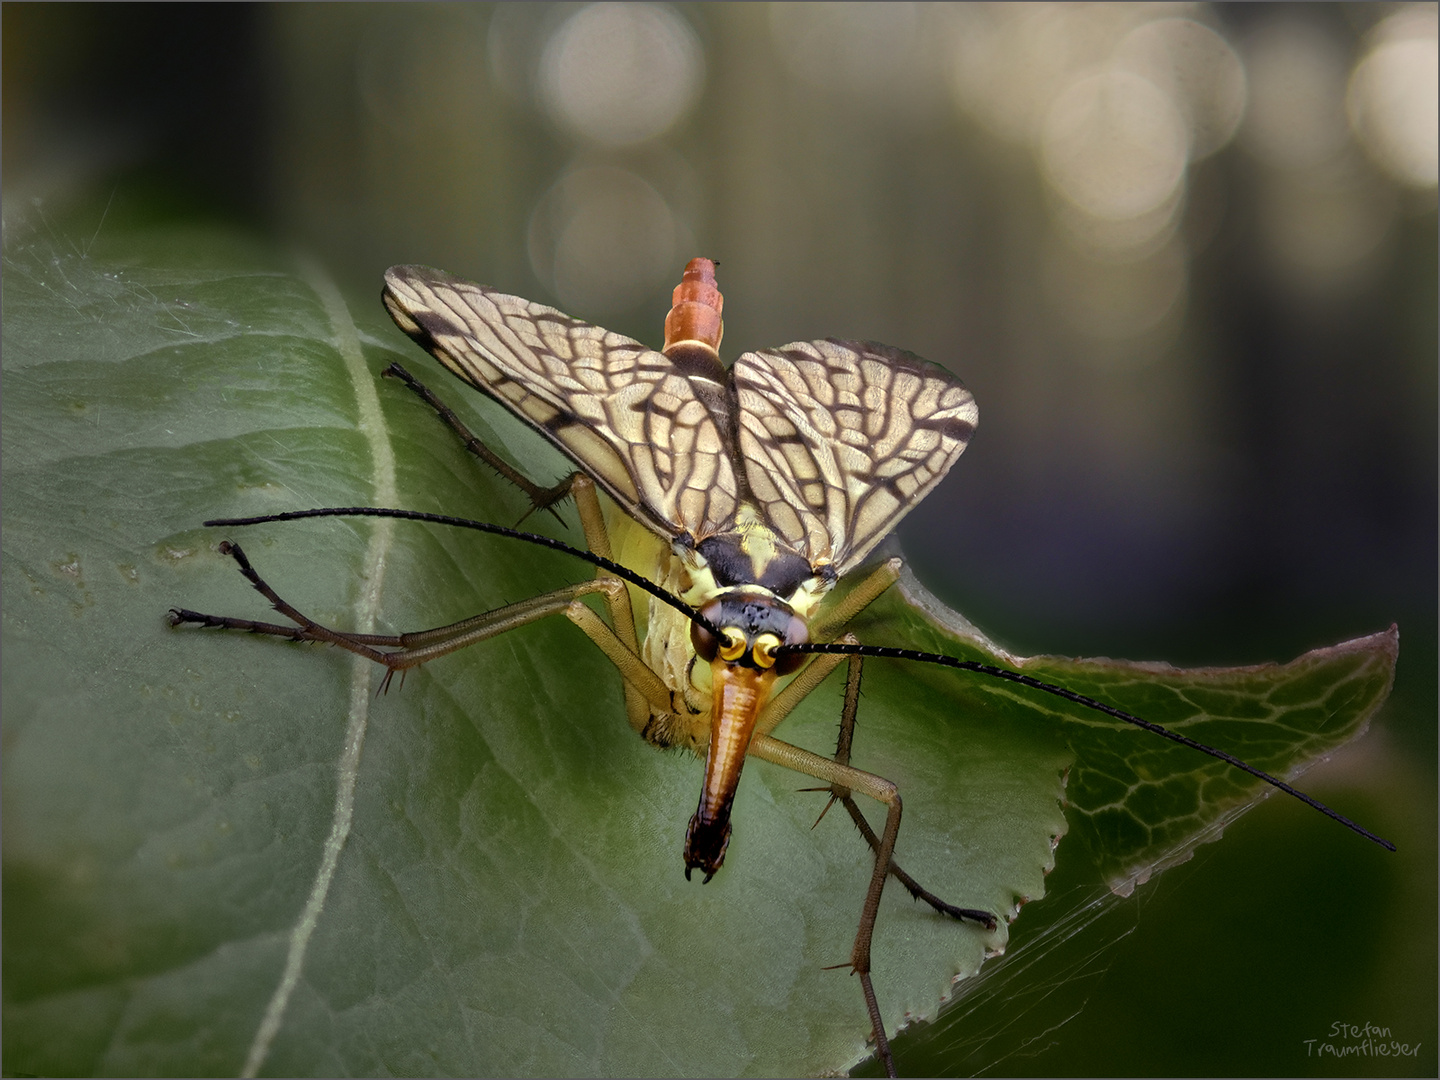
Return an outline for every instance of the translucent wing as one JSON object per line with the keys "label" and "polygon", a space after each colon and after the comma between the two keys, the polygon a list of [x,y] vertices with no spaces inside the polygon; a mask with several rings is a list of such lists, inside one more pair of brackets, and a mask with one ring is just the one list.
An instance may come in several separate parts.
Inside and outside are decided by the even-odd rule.
{"label": "translucent wing", "polygon": [[737,510],[737,483],[728,439],[700,396],[724,397],[724,390],[712,380],[681,373],[669,358],[631,339],[578,320],[549,307],[495,291],[426,267],[400,265],[387,271],[383,300],[398,325],[458,376],[497,401],[545,435],[572,458],[636,519],[668,539],[684,531],[699,539],[728,527]]}
{"label": "translucent wing", "polygon": [[979,418],[971,393],[948,371],[903,351],[870,343],[826,340],[743,354],[731,370],[739,407],[739,447],[750,489],[770,527],[814,564],[830,561],[841,576],[857,565],[882,537],[942,479],[966,446]]}

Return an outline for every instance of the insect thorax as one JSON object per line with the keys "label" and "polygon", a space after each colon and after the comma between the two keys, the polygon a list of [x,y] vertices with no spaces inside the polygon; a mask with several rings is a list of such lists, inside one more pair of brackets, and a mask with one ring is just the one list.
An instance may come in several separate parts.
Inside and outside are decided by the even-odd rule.
{"label": "insect thorax", "polygon": [[[632,558],[641,548],[649,548],[648,564],[632,566],[698,610],[720,595],[742,591],[774,599],[805,620],[834,583],[833,575],[818,573],[805,559],[781,543],[750,506],[742,505],[731,530],[692,544],[685,540],[666,547],[661,541],[647,544],[632,536],[626,545]],[[661,677],[672,693],[673,713],[654,713],[644,736],[656,745],[685,747],[703,755],[709,740],[712,697],[710,665],[697,659],[692,641],[690,620],[674,608],[648,596],[641,648],[642,660]]]}

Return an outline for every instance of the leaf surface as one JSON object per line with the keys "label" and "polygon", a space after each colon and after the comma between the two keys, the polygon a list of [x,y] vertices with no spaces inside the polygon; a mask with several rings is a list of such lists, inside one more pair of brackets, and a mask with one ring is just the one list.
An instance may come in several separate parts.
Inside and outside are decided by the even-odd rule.
{"label": "leaf surface", "polygon": [[[407,523],[326,520],[220,531],[201,528],[204,518],[381,502],[511,524],[525,511],[519,495],[472,462],[423,404],[378,372],[400,358],[536,479],[548,483],[569,470],[554,451],[421,358],[369,299],[347,305],[324,274],[226,233],[179,230],[117,235],[82,254],[30,235],[7,242],[4,279],[4,987],[6,1068],[37,1073],[237,1073],[249,1059],[267,1074],[686,1075],[783,1074],[845,1069],[865,1054],[868,1020],[847,960],[870,868],[865,845],[838,810],[811,829],[826,800],[809,781],[759,761],[746,766],[726,866],[708,886],[684,879],[680,852],[703,766],[683,753],[657,753],[628,731],[616,673],[567,620],[549,619],[428,665],[378,698],[379,671],[335,649],[167,626],[170,606],[265,619],[268,607],[214,547],[228,535],[284,597],[327,625],[395,631],[435,626],[586,577],[583,564],[507,541]],[[1083,843],[1120,890],[1175,861],[1257,798],[1256,786],[1221,764],[1031,691],[934,667],[869,661],[854,763],[898,782],[906,807],[896,859],[948,901],[1013,917],[1023,899],[1039,899],[1056,854]],[[870,608],[855,627],[862,640],[1003,663],[1106,700],[1289,777],[1358,734],[1388,692],[1396,651],[1393,632],[1309,654],[1289,666],[1191,672],[1118,662],[1010,658],[909,580]],[[876,927],[874,978],[888,1025],[934,1014],[956,974],[971,974],[1007,937],[936,917],[891,884]],[[841,689],[834,676],[776,733],[816,752],[832,753]],[[540,515],[526,525],[579,542],[578,531]],[[257,1035],[270,1008],[274,1038]]]}

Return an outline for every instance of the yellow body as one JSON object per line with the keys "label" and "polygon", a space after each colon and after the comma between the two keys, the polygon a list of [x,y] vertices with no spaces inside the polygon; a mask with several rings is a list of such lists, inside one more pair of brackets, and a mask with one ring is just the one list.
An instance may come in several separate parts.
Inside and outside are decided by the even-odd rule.
{"label": "yellow body", "polygon": [[[655,745],[684,747],[704,757],[712,737],[711,717],[717,694],[711,665],[697,660],[691,637],[691,623],[683,614],[630,584],[629,588],[643,662],[660,676],[671,693],[673,710],[665,715],[655,709],[643,736]],[[659,584],[697,609],[722,591],[697,555],[690,566],[673,552],[667,544],[602,495],[601,500],[614,557],[619,563]],[[758,564],[766,550],[775,550],[775,535],[744,509],[743,543]],[[818,582],[808,583],[792,598],[781,598],[803,618],[808,617],[828,589]],[[754,707],[758,710],[775,687],[773,675]]]}

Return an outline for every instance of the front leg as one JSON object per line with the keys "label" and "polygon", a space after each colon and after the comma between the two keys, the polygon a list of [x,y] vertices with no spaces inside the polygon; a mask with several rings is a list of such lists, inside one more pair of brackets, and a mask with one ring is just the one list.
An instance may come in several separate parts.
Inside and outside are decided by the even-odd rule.
{"label": "front leg", "polygon": [[[234,629],[279,637],[294,641],[321,642],[334,645],[388,668],[382,690],[397,671],[402,673],[426,662],[551,615],[570,614],[572,606],[584,607],[578,598],[598,592],[608,601],[628,595],[623,583],[607,576],[568,586],[444,626],[421,631],[390,635],[354,633],[332,629],[312,620],[283,598],[256,572],[239,545],[227,540],[221,542],[219,550],[235,559],[243,575],[292,626],[226,616],[214,616],[182,608],[170,609],[170,625],[191,624],[209,628]],[[592,618],[612,638],[615,633],[591,612]],[[593,629],[582,626],[593,639],[598,635]]]}
{"label": "front leg", "polygon": [[[813,658],[795,679],[765,707],[757,721],[756,733],[767,735],[842,662],[842,656],[822,654]],[[991,930],[997,926],[996,917],[989,912],[952,905],[923,887],[892,859],[889,870],[915,899],[924,901],[935,910],[958,920],[976,922]],[[851,656],[848,662],[846,688],[835,761],[848,766],[859,703],[863,657]],[[821,816],[837,801],[843,804],[872,851],[878,851],[880,840],[863,815],[847,787],[833,784],[828,788],[831,798]],[[847,633],[837,640],[843,643],[856,643],[858,639]],[[885,574],[876,574],[872,580],[882,587],[886,587]],[[881,569],[888,573],[893,563]]]}
{"label": "front leg", "polygon": [[[849,765],[860,694],[863,666],[863,656],[849,656],[844,703],[839,734],[834,760],[841,765]],[[984,910],[963,908],[950,904],[923,887],[891,858],[890,871],[915,899],[924,901],[935,910],[958,920],[975,922],[993,931],[997,924],[997,916]],[[840,801],[872,850],[878,853],[881,842],[860,810],[848,787],[831,784],[831,804]]]}
{"label": "front leg", "polygon": [[896,1076],[893,1059],[870,975],[870,953],[874,927],[885,883],[888,878],[903,807],[898,790],[892,782],[802,749],[767,735],[756,735],[751,742],[748,754],[844,788],[870,796],[886,805],[886,822],[875,853],[874,865],[849,963],[853,973],[859,976],[876,1043],[877,1054],[884,1064],[888,1076]]}
{"label": "front leg", "polygon": [[[529,498],[532,508],[520,520],[535,510],[548,510],[561,521],[554,505],[568,496],[574,497],[588,548],[596,555],[612,560],[613,553],[594,482],[582,472],[575,472],[548,489],[538,485],[506,462],[474,435],[453,410],[398,362],[392,362],[382,375],[399,379],[413,392],[429,405],[462,442],[468,451],[522,491]],[[632,652],[640,651],[629,594],[623,590],[619,593],[606,592],[606,601],[612,624],[622,643]],[[627,711],[633,727],[638,716],[649,717],[644,695],[628,678],[624,683]],[[603,576],[604,571],[597,571],[597,577]]]}

